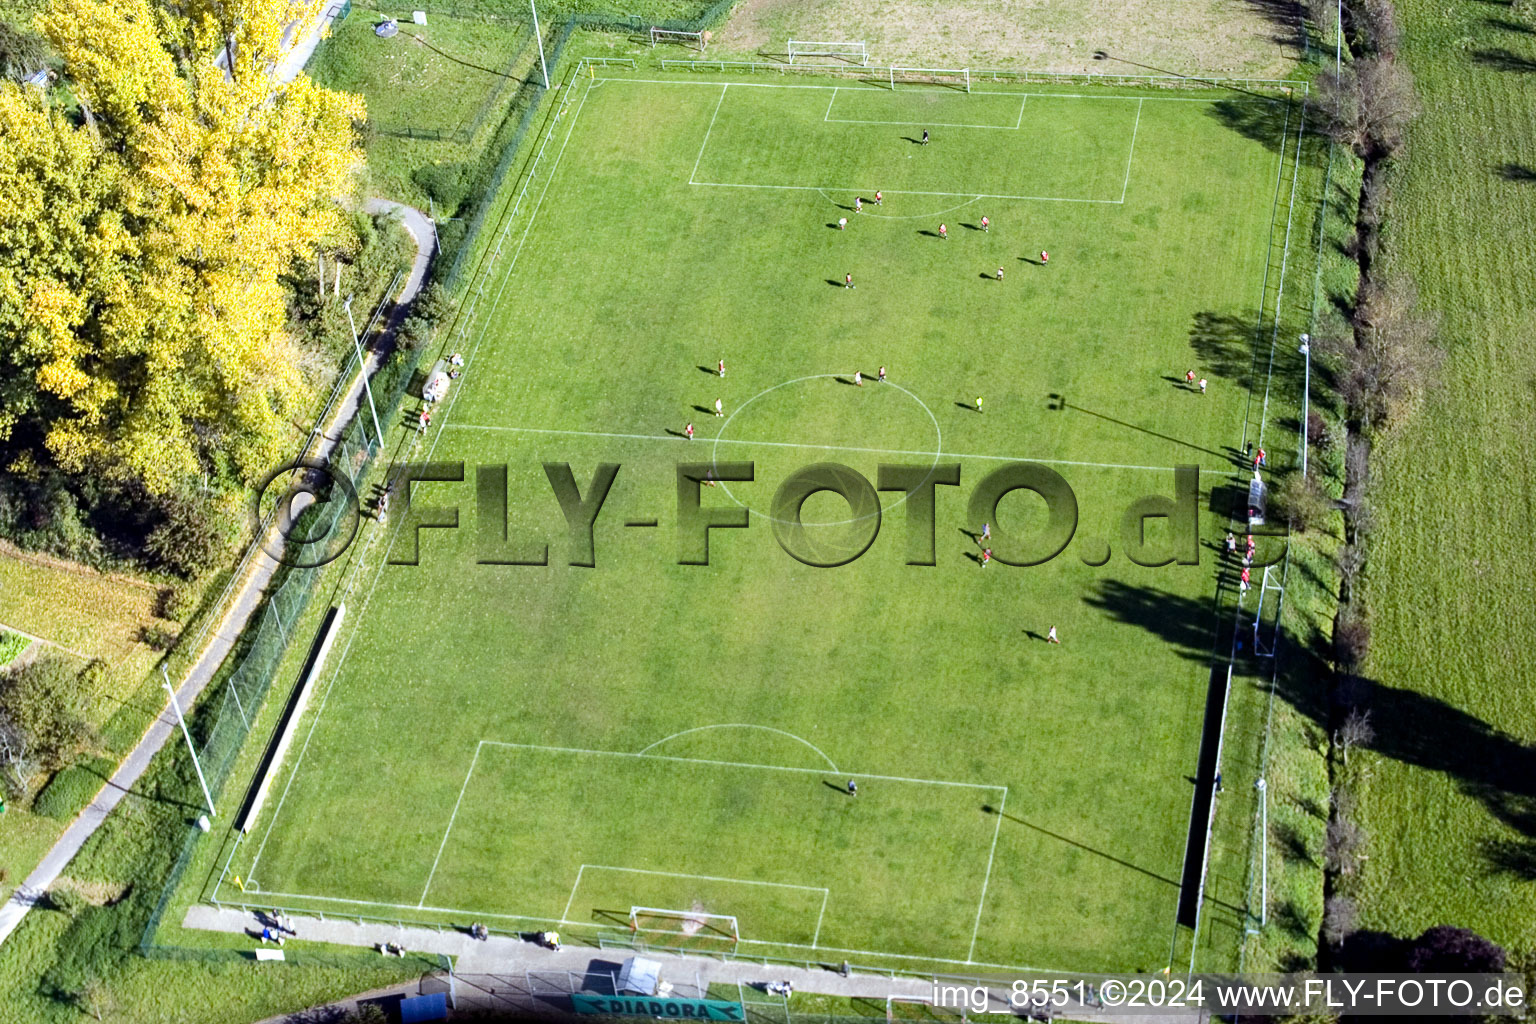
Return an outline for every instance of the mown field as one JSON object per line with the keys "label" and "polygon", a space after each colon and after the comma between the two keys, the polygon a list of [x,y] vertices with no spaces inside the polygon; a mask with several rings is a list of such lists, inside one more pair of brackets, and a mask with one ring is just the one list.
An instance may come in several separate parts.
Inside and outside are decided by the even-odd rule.
{"label": "mown field", "polygon": [[1414,274],[1423,303],[1440,314],[1447,355],[1442,384],[1411,424],[1377,448],[1373,472],[1379,517],[1367,572],[1375,636],[1368,671],[1378,689],[1372,700],[1380,754],[1363,813],[1372,838],[1365,867],[1362,926],[1409,934],[1443,922],[1468,926],[1516,949],[1536,945],[1536,633],[1532,580],[1519,558],[1529,535],[1534,490],[1532,412],[1536,394],[1536,128],[1536,28],[1502,4],[1399,1],[1406,30],[1405,55],[1416,76],[1424,110],[1412,130],[1408,158],[1397,174],[1387,247],[1390,266]]}
{"label": "mown field", "polygon": [[[1283,446],[1289,390],[1267,407],[1270,340],[1252,303],[1273,300],[1290,212],[1296,122],[1285,102],[1222,94],[1060,88],[878,90],[852,83],[655,78],[655,73],[579,81],[532,220],[515,224],[512,270],[455,394],[413,456],[467,461],[465,485],[418,485],[420,503],[463,505],[466,530],[422,532],[419,564],[389,564],[359,590],[312,728],[231,868],[272,902],[300,909],[342,900],[360,913],[586,927],[637,904],[737,915],[754,948],[971,963],[1162,967],[1167,961],[1217,622],[1217,570],[1231,475],[1243,476],[1243,438]],[[913,519],[900,488],[882,498],[887,525],[865,555],[840,568],[808,568],[777,547],[775,489],[798,469],[830,458],[875,479],[880,464],[956,463],[963,486],[941,492],[933,567],[905,565]],[[1009,498],[984,545],[963,498],[992,468],[1023,458],[1052,464],[1078,493],[1083,528],[1063,559],[1031,569],[981,564],[980,551],[1039,529],[1039,510]],[[1202,467],[1201,566],[1138,567],[1123,558],[1122,512],[1180,462]],[[596,463],[622,462],[591,570],[577,565],[540,464],[570,461],[584,491]],[[750,510],[755,529],[715,532],[709,566],[679,565],[676,462],[692,459],[723,474],[706,507]],[[540,531],[551,537],[549,568],[482,564],[486,513],[469,507],[476,466],[505,465],[513,525],[502,558]],[[847,506],[823,493],[804,506],[827,550],[847,541]],[[1230,846],[1245,850],[1251,781],[1233,749]],[[1246,858],[1238,852],[1223,910],[1240,915]],[[397,562],[419,545],[393,513],[387,527]],[[659,514],[660,533],[638,533],[620,519]],[[724,476],[726,462],[754,461],[751,482]],[[1235,915],[1214,962],[1236,952]],[[634,806],[646,807],[647,839],[633,835]],[[1211,381],[1206,395],[1184,383],[1186,368]],[[363,763],[383,786],[355,785]],[[1106,537],[1117,557],[1100,569]]]}

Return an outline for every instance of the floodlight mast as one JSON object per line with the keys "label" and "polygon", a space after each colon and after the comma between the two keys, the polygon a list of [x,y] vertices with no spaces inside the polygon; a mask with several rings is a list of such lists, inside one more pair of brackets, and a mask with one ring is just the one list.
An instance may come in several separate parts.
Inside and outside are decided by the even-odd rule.
{"label": "floodlight mast", "polygon": [[546,65],[536,8],[536,0],[530,0],[530,7],[532,14],[535,40],[539,50],[541,70],[544,87],[547,91],[550,87],[550,83]]}
{"label": "floodlight mast", "polygon": [[175,690],[170,680],[166,667],[163,663],[161,667],[164,685],[167,690],[194,764],[199,781],[206,800],[210,817],[216,816],[213,802],[203,774],[197,754],[184,720]]}
{"label": "floodlight mast", "polygon": [[371,388],[369,375],[366,362],[364,358],[352,313],[350,307],[355,295],[350,295],[344,304],[349,320],[356,353],[359,364],[364,390],[367,397],[373,422],[375,427],[375,435],[378,445],[382,450],[383,437]]}
{"label": "floodlight mast", "polygon": [[1310,338],[1308,334],[1302,334],[1300,339],[1299,352],[1304,355],[1305,361],[1301,439],[1301,473],[1304,481],[1306,476],[1309,441],[1309,424],[1310,362]]}
{"label": "floodlight mast", "polygon": [[1265,778],[1261,777],[1256,782],[1261,804],[1261,883],[1260,906],[1260,927],[1267,926],[1267,847],[1268,843],[1267,818],[1267,784]]}

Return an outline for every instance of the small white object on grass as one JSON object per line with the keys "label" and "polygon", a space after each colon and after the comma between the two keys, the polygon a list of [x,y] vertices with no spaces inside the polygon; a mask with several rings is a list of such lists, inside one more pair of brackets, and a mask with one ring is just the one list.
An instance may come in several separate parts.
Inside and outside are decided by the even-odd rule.
{"label": "small white object on grass", "polygon": [[426,12],[418,10],[413,12],[413,19],[415,24],[423,26],[427,24],[427,19]]}
{"label": "small white object on grass", "polygon": [[211,824],[207,814],[202,814],[197,820],[197,827],[204,833],[208,833],[211,829]]}

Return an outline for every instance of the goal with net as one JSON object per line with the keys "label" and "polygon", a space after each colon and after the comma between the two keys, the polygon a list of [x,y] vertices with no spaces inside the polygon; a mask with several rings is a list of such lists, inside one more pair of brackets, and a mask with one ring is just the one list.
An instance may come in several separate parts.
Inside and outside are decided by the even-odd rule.
{"label": "goal with net", "polygon": [[810,56],[819,57],[834,58],[863,66],[868,64],[868,53],[864,41],[820,41],[788,40],[788,55],[789,63],[794,64],[796,59]]}
{"label": "goal with net", "polygon": [[693,32],[665,29],[653,26],[650,30],[650,38],[651,46],[655,47],[658,43],[676,43],[703,52],[706,48],[710,33],[706,31]]}
{"label": "goal with net", "polygon": [[674,946],[681,945],[734,949],[740,940],[736,916],[707,913],[700,910],[684,910],[636,906],[631,906],[629,916],[629,926],[637,942]]}
{"label": "goal with net", "polygon": [[940,85],[962,90],[968,93],[971,91],[971,76],[968,68],[954,69],[897,67],[893,66],[888,69],[888,80],[892,90],[899,84]]}

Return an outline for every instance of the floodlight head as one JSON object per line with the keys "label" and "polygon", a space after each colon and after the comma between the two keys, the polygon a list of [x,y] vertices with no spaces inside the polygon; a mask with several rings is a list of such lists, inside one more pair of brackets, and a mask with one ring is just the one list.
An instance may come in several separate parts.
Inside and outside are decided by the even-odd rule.
{"label": "floodlight head", "polygon": [[1092,56],[1094,60],[1104,60],[1109,57],[1108,52],[1102,49],[1099,49],[1094,51]]}

